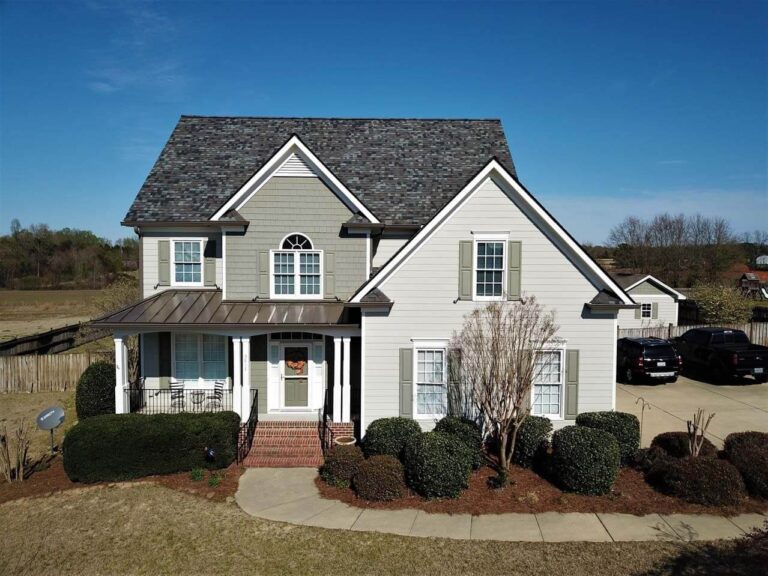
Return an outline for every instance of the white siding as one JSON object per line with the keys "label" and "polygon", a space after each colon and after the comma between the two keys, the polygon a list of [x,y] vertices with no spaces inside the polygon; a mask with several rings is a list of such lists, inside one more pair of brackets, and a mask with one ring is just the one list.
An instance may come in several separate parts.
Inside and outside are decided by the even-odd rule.
{"label": "white siding", "polygon": [[639,328],[665,326],[671,324],[676,326],[678,322],[678,305],[672,296],[666,295],[638,295],[633,291],[628,292],[638,304],[647,303],[658,303],[658,319],[636,319],[635,314],[635,310],[620,310],[618,318],[619,328]]}
{"label": "white siding", "polygon": [[[459,241],[473,239],[472,232],[509,232],[509,240],[522,240],[522,291],[536,296],[543,305],[556,311],[560,328],[558,336],[567,340],[567,348],[580,350],[579,411],[610,410],[614,407],[615,381],[614,375],[615,315],[595,315],[585,311],[584,305],[596,295],[597,289],[492,180],[487,180],[471,198],[390,278],[380,288],[395,303],[388,316],[366,315],[364,412],[366,425],[378,418],[393,416],[399,414],[399,348],[412,346],[411,338],[449,338],[462,326],[463,316],[479,304],[465,301],[453,302],[457,298]],[[425,428],[431,427],[432,422],[422,422]]]}
{"label": "white siding", "polygon": [[408,241],[407,238],[381,238],[378,242],[372,261],[372,267],[381,267]]}

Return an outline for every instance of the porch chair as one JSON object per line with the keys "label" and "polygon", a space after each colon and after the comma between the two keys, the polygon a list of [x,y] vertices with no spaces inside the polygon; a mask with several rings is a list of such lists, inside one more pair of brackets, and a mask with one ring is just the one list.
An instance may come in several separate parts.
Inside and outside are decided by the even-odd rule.
{"label": "porch chair", "polygon": [[223,401],[224,381],[215,381],[214,388],[209,395],[206,396],[207,403],[206,404],[206,410],[212,410],[215,408],[222,409],[223,405]]}
{"label": "porch chair", "polygon": [[171,377],[170,382],[170,406],[181,411],[184,409],[185,402],[184,387],[184,382]]}

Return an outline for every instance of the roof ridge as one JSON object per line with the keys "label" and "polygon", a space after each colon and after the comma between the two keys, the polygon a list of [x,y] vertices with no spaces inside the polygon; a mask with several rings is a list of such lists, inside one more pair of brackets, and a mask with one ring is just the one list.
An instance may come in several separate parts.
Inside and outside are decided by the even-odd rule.
{"label": "roof ridge", "polygon": [[466,122],[497,122],[501,123],[501,119],[492,117],[484,118],[476,118],[460,117],[454,118],[438,117],[434,118],[424,117],[367,117],[323,116],[258,116],[236,115],[213,115],[191,114],[181,114],[180,118],[226,119],[283,120],[372,120],[397,121],[449,122],[457,121]]}

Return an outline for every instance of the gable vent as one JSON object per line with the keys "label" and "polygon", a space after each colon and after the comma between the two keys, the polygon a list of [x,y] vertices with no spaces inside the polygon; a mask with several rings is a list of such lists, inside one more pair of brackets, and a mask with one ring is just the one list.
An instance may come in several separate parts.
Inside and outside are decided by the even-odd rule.
{"label": "gable vent", "polygon": [[316,175],[311,167],[306,163],[304,159],[293,153],[277,171],[274,176],[304,177],[315,177]]}

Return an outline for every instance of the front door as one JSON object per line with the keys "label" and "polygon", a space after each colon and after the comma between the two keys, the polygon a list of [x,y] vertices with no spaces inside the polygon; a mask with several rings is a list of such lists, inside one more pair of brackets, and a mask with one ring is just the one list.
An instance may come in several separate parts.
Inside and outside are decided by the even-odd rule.
{"label": "front door", "polygon": [[281,345],[281,366],[283,389],[283,408],[307,408],[309,400],[309,347],[305,345],[292,345]]}

